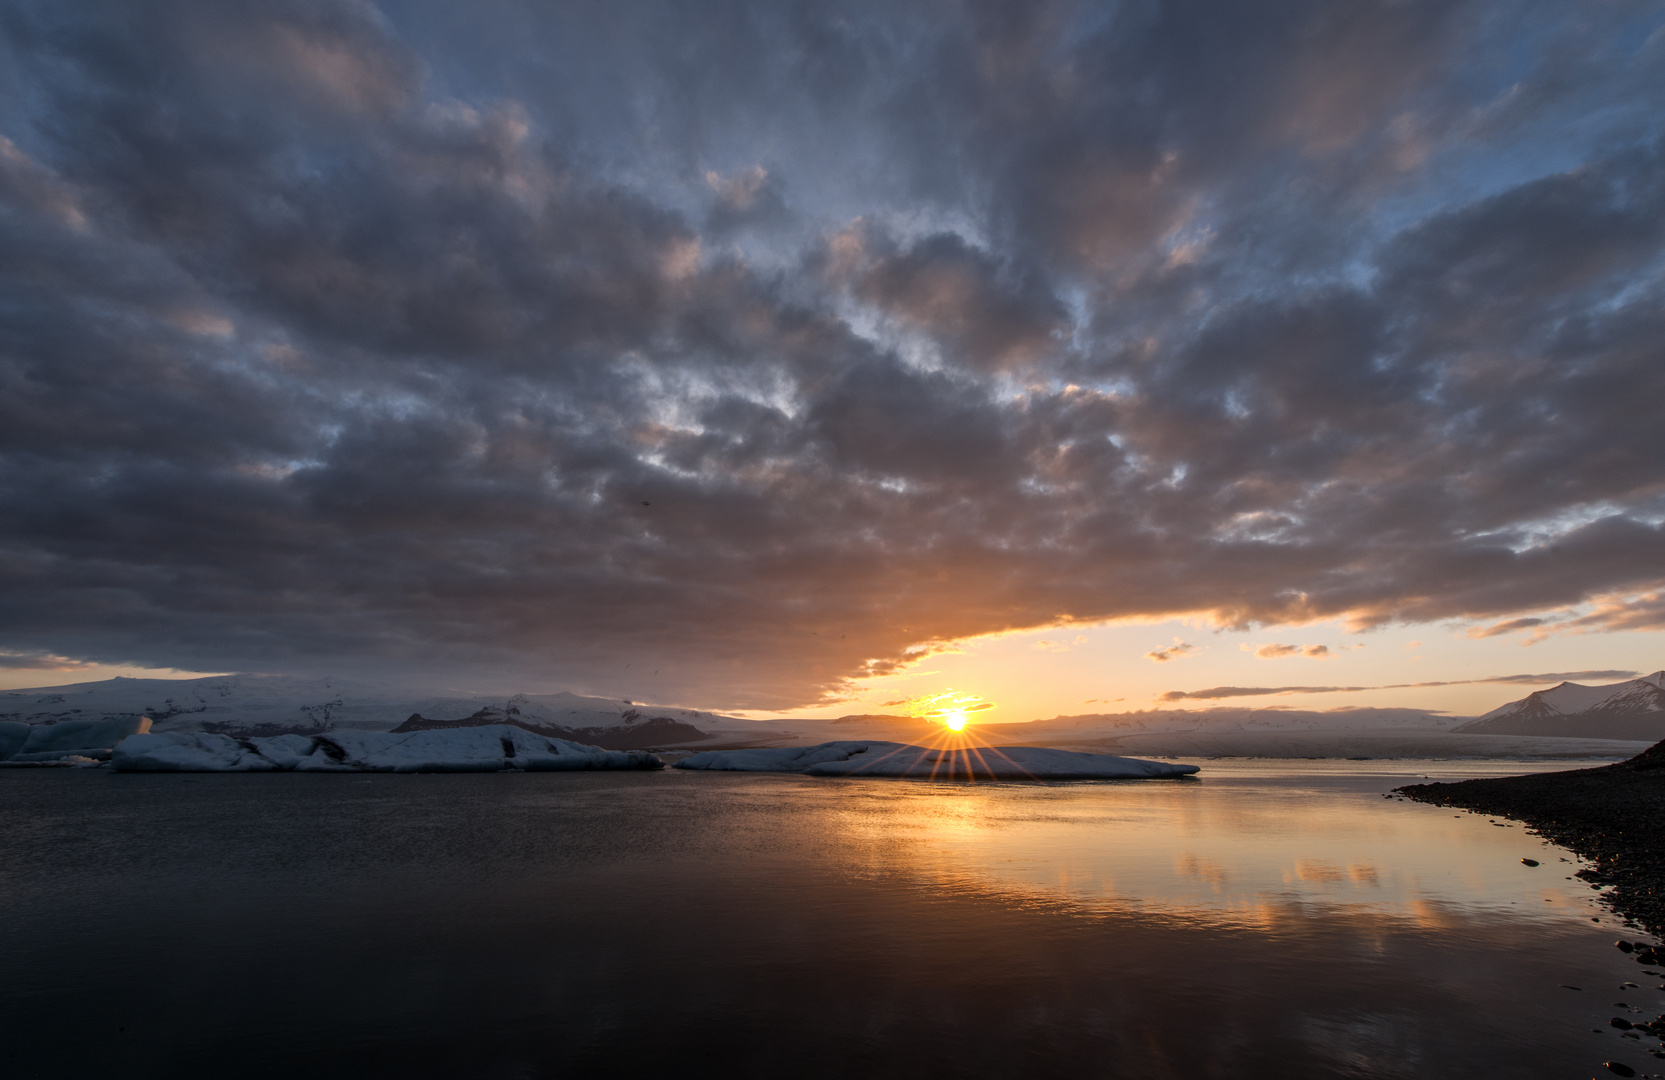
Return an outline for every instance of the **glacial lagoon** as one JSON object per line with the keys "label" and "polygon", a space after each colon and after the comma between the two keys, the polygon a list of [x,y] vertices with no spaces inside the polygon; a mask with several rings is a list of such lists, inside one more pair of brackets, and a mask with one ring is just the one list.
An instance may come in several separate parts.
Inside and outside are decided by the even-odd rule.
{"label": "glacial lagoon", "polygon": [[1204,761],[1199,780],[977,784],[687,772],[430,775],[112,774],[103,769],[0,772],[0,1004],[12,1077],[403,1076],[514,1078],[616,1075],[821,1076],[1367,1077],[1596,1076],[1614,1058],[1645,1074],[1665,1067],[1608,1022],[1665,1012],[1665,993],[1611,943],[1628,932],[1597,903],[1571,855],[1504,821],[1381,797],[1399,783],[1567,767],[1567,763],[1364,761]]}

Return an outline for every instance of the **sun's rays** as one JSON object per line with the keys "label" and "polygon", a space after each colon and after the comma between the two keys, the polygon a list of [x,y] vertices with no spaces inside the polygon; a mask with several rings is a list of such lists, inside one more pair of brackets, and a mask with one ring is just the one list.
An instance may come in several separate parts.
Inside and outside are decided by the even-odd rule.
{"label": "sun's rays", "polygon": [[1034,775],[984,739],[971,723],[958,728],[936,720],[916,741],[864,762],[848,775],[856,776],[896,757],[905,760],[910,774],[916,767],[929,763],[930,769],[926,778],[934,780],[974,780],[997,779],[990,757],[1001,763],[1001,777],[1010,779],[1013,771],[1034,780]]}

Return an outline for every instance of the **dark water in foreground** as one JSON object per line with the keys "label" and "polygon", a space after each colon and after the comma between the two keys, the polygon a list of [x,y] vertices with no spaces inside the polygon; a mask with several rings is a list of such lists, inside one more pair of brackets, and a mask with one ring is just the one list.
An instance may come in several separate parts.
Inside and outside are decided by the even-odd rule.
{"label": "dark water in foreground", "polygon": [[687,773],[398,776],[302,775],[164,776],[57,770],[0,772],[0,1049],[9,1077],[387,1076],[508,1078],[613,1075],[1115,1077],[1594,1077],[1614,1057],[1644,1073],[1665,1067],[1606,1025],[1629,1006],[1665,1012],[1665,995],[1612,945],[1616,928],[1554,847],[1483,817],[1382,799],[1378,793],[1426,774],[1477,775],[1543,766],[1416,763],[1207,763],[1201,782],[969,785]]}

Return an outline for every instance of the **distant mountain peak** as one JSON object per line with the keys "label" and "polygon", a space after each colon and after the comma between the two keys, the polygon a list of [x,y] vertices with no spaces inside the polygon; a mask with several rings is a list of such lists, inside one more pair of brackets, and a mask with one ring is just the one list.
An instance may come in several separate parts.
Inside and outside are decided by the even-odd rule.
{"label": "distant mountain peak", "polygon": [[1658,740],[1665,737],[1665,668],[1652,674],[1618,683],[1592,686],[1565,681],[1494,709],[1477,719],[1452,729],[1459,733],[1537,735]]}

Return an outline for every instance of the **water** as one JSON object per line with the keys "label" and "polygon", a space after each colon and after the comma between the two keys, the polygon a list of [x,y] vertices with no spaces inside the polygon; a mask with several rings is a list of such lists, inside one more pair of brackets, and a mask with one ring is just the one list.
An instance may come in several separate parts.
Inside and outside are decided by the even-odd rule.
{"label": "water", "polygon": [[117,775],[54,770],[0,772],[0,1024],[9,1076],[287,1076],[542,1077],[667,1073],[702,1076],[1353,1077],[1595,1076],[1606,1059],[1665,1070],[1606,1020],[1665,1011],[1665,994],[1610,943],[1622,930],[1577,879],[1569,853],[1487,818],[1380,797],[1398,783],[1555,766],[1424,762],[1208,762],[1201,781],[967,785],[724,774],[336,775]]}

